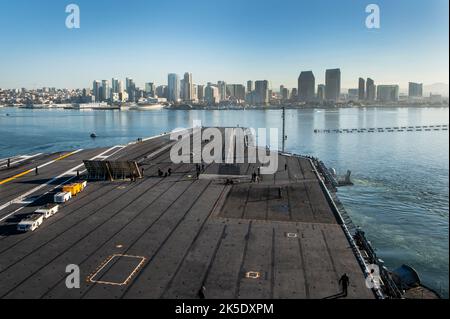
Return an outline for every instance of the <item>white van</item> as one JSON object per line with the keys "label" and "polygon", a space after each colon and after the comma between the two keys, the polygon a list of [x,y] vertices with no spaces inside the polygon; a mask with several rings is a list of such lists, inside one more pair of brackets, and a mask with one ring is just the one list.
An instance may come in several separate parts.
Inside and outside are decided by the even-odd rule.
{"label": "white van", "polygon": [[72,198],[72,194],[69,192],[60,192],[62,193],[57,193],[54,197],[54,202],[57,203],[62,204],[68,201]]}
{"label": "white van", "polygon": [[45,219],[47,219],[56,214],[59,210],[59,205],[55,204],[49,204],[48,206],[42,207],[35,211],[35,214],[41,214],[43,215]]}
{"label": "white van", "polygon": [[44,215],[40,214],[33,214],[20,222],[17,226],[17,230],[21,232],[35,231],[35,230],[41,226],[44,220]]}

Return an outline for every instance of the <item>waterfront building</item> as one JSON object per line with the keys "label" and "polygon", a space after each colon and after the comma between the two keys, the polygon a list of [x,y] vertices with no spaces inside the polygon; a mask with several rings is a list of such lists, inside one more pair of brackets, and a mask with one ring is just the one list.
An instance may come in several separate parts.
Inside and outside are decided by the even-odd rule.
{"label": "waterfront building", "polygon": [[365,89],[365,79],[361,78],[359,78],[358,95],[358,99],[361,101],[365,100],[366,96]]}
{"label": "waterfront building", "polygon": [[245,100],[246,90],[245,91],[245,86],[241,84],[230,84],[232,85],[227,85],[227,94],[232,98],[239,100]]}
{"label": "waterfront building", "polygon": [[191,101],[194,100],[193,95],[193,80],[192,73],[187,72],[184,74],[183,83],[183,100],[187,101]]}
{"label": "waterfront building", "polygon": [[154,83],[150,82],[149,82],[145,84],[145,93],[147,97],[154,97],[156,92],[155,91],[155,87]]}
{"label": "waterfront building", "polygon": [[213,105],[219,102],[220,102],[220,97],[219,88],[216,86],[208,85],[205,89],[205,96],[204,98],[206,102],[210,105]]}
{"label": "waterfront building", "polygon": [[123,93],[125,89],[124,90],[124,85],[123,81],[119,81],[118,84],[118,89],[117,93]]}
{"label": "waterfront building", "polygon": [[290,93],[288,88],[283,87],[281,94],[281,98],[284,102],[285,101],[289,100],[289,93]]}
{"label": "waterfront building", "polygon": [[197,85],[197,97],[198,101],[202,101],[204,100],[205,92],[205,86],[203,85]]}
{"label": "waterfront building", "polygon": [[112,92],[110,93],[119,93],[119,80],[115,78],[112,78],[111,86],[112,86],[111,90]]}
{"label": "waterfront building", "polygon": [[93,95],[95,98],[95,102],[100,102],[101,98],[101,82],[96,80],[96,81],[93,82],[93,90],[92,88]]}
{"label": "waterfront building", "polygon": [[185,101],[185,83],[184,78],[180,80],[180,99],[181,101]]}
{"label": "waterfront building", "polygon": [[292,101],[296,101],[298,96],[298,90],[297,88],[293,88],[291,92],[290,98]]}
{"label": "waterfront building", "polygon": [[126,89],[128,96],[128,101],[133,103],[136,102],[136,86],[133,80],[134,79],[128,78],[126,80]]}
{"label": "waterfront building", "polygon": [[409,97],[423,97],[423,84],[419,83],[410,82],[409,85]]}
{"label": "waterfront building", "polygon": [[198,86],[195,84],[193,84],[192,87],[193,88],[192,95],[192,101],[196,102],[197,100],[198,102]]}
{"label": "waterfront building", "polygon": [[376,95],[376,86],[374,81],[370,78],[368,78],[366,82],[366,100],[369,101],[375,101]]}
{"label": "waterfront building", "polygon": [[319,102],[323,102],[325,99],[325,85],[323,84],[319,84],[318,86],[317,95],[317,99]]}
{"label": "waterfront building", "polygon": [[252,92],[254,90],[254,86],[253,81],[249,80],[248,82],[247,80],[247,92]]}
{"label": "waterfront building", "polygon": [[102,91],[101,100],[102,102],[105,101],[109,100],[111,95],[110,91],[110,87],[109,82],[108,80],[103,80],[102,83]]}
{"label": "waterfront building", "polygon": [[267,80],[262,80],[260,81],[256,81],[255,84],[255,90],[254,90],[256,95],[255,98],[255,104],[260,105],[265,105],[269,103],[269,84]]}
{"label": "waterfront building", "polygon": [[168,90],[166,85],[162,85],[157,87],[156,88],[156,96],[160,98],[168,98]]}
{"label": "waterfront building", "polygon": [[381,102],[397,102],[399,99],[399,86],[397,85],[379,85],[377,89],[377,100]]}
{"label": "waterfront building", "polygon": [[359,100],[359,95],[360,91],[359,88],[357,89],[348,89],[348,91],[347,100],[354,101]]}
{"label": "waterfront building", "polygon": [[168,75],[168,101],[176,103],[179,102],[180,96],[180,83],[179,76],[176,74],[172,73]]}
{"label": "waterfront building", "polygon": [[310,102],[314,101],[316,97],[315,94],[315,79],[314,75],[312,71],[305,71],[300,73],[300,75],[298,79],[298,100],[301,102]]}
{"label": "waterfront building", "polygon": [[331,101],[336,102],[338,101],[341,93],[341,73],[340,69],[328,69],[330,70],[326,70],[325,97],[327,101]]}
{"label": "waterfront building", "polygon": [[217,87],[219,91],[219,100],[221,101],[225,101],[227,98],[227,86],[226,82],[222,81],[218,81],[217,86]]}

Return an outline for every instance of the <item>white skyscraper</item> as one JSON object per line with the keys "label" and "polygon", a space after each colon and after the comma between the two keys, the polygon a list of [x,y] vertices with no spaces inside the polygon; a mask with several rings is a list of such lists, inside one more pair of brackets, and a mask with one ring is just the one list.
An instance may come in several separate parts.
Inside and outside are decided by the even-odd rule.
{"label": "white skyscraper", "polygon": [[104,101],[108,100],[110,97],[110,88],[109,81],[107,80],[103,80],[102,83],[102,89],[101,100]]}
{"label": "white skyscraper", "polygon": [[189,101],[193,100],[193,86],[192,73],[190,73],[186,72],[184,75],[183,96],[184,100]]}
{"label": "white skyscraper", "polygon": [[218,87],[210,85],[208,85],[205,89],[205,96],[204,98],[207,103],[211,105],[218,103],[220,99],[220,96]]}
{"label": "white skyscraper", "polygon": [[176,74],[172,73],[168,75],[168,101],[173,102],[178,102],[180,97],[180,83],[179,76]]}
{"label": "white skyscraper", "polygon": [[219,94],[219,100],[222,101],[226,100],[227,96],[227,86],[226,82],[222,81],[218,81],[217,88],[218,86]]}

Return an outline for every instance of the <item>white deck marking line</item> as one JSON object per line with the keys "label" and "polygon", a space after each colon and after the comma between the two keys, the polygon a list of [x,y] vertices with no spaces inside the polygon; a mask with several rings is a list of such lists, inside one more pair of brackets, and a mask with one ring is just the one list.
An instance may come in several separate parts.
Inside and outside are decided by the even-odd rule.
{"label": "white deck marking line", "polygon": [[[36,167],[38,168],[37,169],[43,168],[56,162],[59,161],[63,160],[78,153],[82,151],[82,149],[80,149],[60,156],[57,158],[41,165]],[[5,180],[0,180],[0,185],[3,185],[19,178],[27,175],[34,171],[34,169],[29,169],[25,171],[9,178],[3,179]]]}
{"label": "white deck marking line", "polygon": [[148,155],[146,159],[150,159],[156,156],[175,145],[175,143],[170,143],[170,144],[163,147],[157,150],[149,155]]}
{"label": "white deck marking line", "polygon": [[[23,201],[27,197],[33,193],[47,186],[56,180],[61,178],[82,167],[85,164],[82,164],[69,170],[54,178],[46,183],[35,188],[23,194],[11,201],[1,206],[0,207],[0,211],[8,207],[13,204],[18,204],[16,203]],[[37,198],[35,201],[41,198],[49,193],[55,189],[60,187],[68,182],[76,176],[71,177],[44,194]],[[1,218],[0,222],[2,222],[22,209],[27,206],[23,206],[11,213]],[[98,155],[90,160],[95,160],[99,156],[103,156],[105,154],[118,147],[117,145]],[[115,154],[124,148],[124,146],[118,150],[109,156],[111,156]]]}
{"label": "white deck marking line", "polygon": [[[17,157],[12,159],[15,162],[11,161],[9,165],[13,165],[18,164],[24,161],[43,155],[43,153],[37,153],[39,154],[31,155],[25,155]],[[0,160],[0,164],[1,162],[3,164],[0,168],[4,168],[7,167],[7,160],[9,159],[3,159],[5,160]]]}

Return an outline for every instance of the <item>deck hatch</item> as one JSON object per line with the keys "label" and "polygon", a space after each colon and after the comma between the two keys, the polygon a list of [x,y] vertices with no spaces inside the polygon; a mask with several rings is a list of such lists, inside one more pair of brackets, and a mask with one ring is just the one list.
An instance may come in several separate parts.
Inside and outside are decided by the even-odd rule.
{"label": "deck hatch", "polygon": [[143,266],[147,259],[145,257],[126,255],[116,254],[107,258],[86,280],[90,283],[101,284],[118,286],[122,286],[127,285]]}

